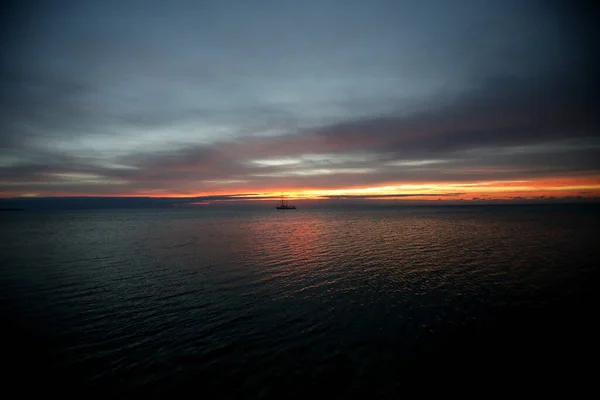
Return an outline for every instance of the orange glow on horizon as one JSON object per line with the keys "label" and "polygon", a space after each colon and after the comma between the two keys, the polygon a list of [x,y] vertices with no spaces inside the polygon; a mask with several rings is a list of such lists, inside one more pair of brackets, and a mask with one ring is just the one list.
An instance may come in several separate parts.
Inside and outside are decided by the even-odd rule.
{"label": "orange glow on horizon", "polygon": [[[580,196],[585,198],[600,197],[600,177],[574,177],[572,178],[552,178],[533,180],[480,181],[474,182],[439,182],[417,183],[389,183],[385,185],[368,187],[352,187],[340,189],[324,189],[291,187],[274,189],[268,188],[255,190],[243,189],[234,189],[209,192],[181,193],[167,193],[156,191],[140,191],[133,193],[111,194],[67,193],[62,192],[54,193],[40,193],[6,192],[0,193],[0,197],[6,198],[13,197],[139,197],[162,198],[186,198],[216,196],[228,196],[228,201],[268,200],[281,197],[283,192],[289,200],[319,199],[341,197],[355,197],[363,199],[429,200],[471,200],[475,198],[495,200],[511,199],[516,197],[539,198],[575,197]],[[206,205],[207,201],[201,201],[196,203]]]}

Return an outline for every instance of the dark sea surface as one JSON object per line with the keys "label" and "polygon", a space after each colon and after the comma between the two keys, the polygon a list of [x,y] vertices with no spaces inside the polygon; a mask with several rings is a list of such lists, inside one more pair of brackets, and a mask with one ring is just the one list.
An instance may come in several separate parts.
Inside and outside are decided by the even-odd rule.
{"label": "dark sea surface", "polygon": [[512,206],[406,207],[293,210],[217,208],[32,212],[6,212],[0,215],[0,270],[3,362],[4,378],[22,391],[41,389],[44,393],[160,397],[247,398],[303,398],[320,394],[338,397],[401,397],[407,393],[462,392],[488,397],[496,393],[577,393],[595,387],[597,357],[596,280],[600,256],[600,207],[596,205]]}

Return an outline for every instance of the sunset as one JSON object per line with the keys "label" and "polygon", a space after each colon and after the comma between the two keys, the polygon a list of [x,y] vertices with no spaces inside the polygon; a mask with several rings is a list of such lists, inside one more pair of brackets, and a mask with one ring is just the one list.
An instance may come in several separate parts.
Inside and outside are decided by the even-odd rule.
{"label": "sunset", "polygon": [[360,2],[319,2],[312,5],[284,1],[256,3],[183,2],[173,7],[159,1],[104,2],[101,7],[91,2],[57,2],[15,6],[5,16],[2,66],[0,71],[1,97],[0,196],[140,196],[167,197],[288,193],[300,197],[320,197],[332,194],[416,195],[443,199],[572,197],[598,198],[600,183],[598,97],[591,91],[597,81],[597,60],[585,49],[591,32],[577,9],[558,2],[551,7],[531,2],[423,2],[418,5],[390,2],[368,6]]}
{"label": "sunset", "polygon": [[506,395],[581,397],[596,388],[585,358],[592,360],[599,333],[594,322],[600,247],[596,242],[600,225],[599,9],[593,2],[554,0],[9,0],[0,2],[0,337],[8,393],[84,398],[329,399],[394,399],[433,394],[486,397]]}

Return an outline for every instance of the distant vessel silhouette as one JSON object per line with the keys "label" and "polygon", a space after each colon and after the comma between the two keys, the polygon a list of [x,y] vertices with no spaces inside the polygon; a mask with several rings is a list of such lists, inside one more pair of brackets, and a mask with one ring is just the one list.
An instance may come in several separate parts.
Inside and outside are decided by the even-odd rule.
{"label": "distant vessel silhouette", "polygon": [[293,205],[290,205],[287,200],[286,201],[282,195],[282,197],[280,203],[276,208],[277,209],[282,209],[286,210],[295,209],[297,208]]}

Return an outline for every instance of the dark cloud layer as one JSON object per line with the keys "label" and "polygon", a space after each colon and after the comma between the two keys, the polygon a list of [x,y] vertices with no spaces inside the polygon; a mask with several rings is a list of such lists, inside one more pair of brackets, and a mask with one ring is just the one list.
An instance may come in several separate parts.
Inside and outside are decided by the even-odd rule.
{"label": "dark cloud layer", "polygon": [[0,185],[4,194],[87,194],[94,195],[227,193],[285,188],[342,188],[418,182],[448,182],[600,176],[599,98],[597,89],[598,7],[578,2],[488,2],[472,0],[450,7],[447,2],[342,2],[279,2],[157,2],[34,2],[3,2],[0,68]]}

